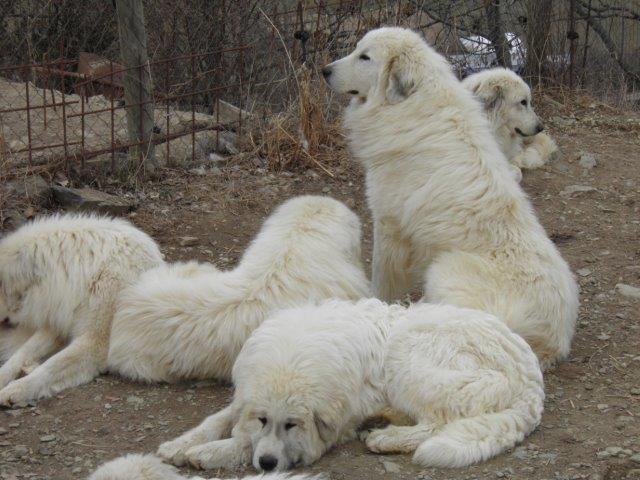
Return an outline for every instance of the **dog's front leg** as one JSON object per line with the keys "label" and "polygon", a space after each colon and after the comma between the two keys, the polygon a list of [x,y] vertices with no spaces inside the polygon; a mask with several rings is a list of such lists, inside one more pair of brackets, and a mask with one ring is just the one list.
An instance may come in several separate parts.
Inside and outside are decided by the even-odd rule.
{"label": "dog's front leg", "polygon": [[392,220],[384,219],[374,221],[374,239],[372,269],[372,280],[374,296],[384,301],[391,302],[399,299],[411,289],[414,281],[411,262],[411,246],[409,241],[403,237],[400,227]]}
{"label": "dog's front leg", "polygon": [[5,406],[19,405],[41,398],[50,396],[64,389],[86,383],[96,377],[105,364],[108,348],[108,339],[92,334],[85,334],[75,339],[65,348],[40,365],[25,377],[12,382],[0,391],[0,405]]}
{"label": "dog's front leg", "polygon": [[185,455],[188,462],[194,467],[200,469],[209,469],[224,468],[229,469],[250,463],[251,459],[251,443],[248,437],[242,436],[219,440],[195,446],[186,451]]}
{"label": "dog's front leg", "polygon": [[217,413],[208,417],[199,425],[176,439],[161,444],[157,452],[158,456],[171,463],[177,466],[181,466],[185,464],[187,460],[185,454],[190,448],[229,436],[233,425],[233,415],[232,404]]}

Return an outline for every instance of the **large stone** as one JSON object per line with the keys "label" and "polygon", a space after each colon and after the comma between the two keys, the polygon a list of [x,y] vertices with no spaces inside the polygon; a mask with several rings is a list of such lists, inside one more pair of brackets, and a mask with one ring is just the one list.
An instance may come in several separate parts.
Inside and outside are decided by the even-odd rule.
{"label": "large stone", "polygon": [[41,201],[46,199],[50,195],[51,188],[48,182],[38,175],[31,175],[26,177],[6,182],[3,189],[10,196],[14,195],[37,201]]}
{"label": "large stone", "polygon": [[89,188],[84,188],[78,189],[59,186],[53,186],[52,188],[55,199],[60,205],[74,210],[87,211],[95,211],[115,215],[123,215],[128,213],[137,206],[131,201]]}

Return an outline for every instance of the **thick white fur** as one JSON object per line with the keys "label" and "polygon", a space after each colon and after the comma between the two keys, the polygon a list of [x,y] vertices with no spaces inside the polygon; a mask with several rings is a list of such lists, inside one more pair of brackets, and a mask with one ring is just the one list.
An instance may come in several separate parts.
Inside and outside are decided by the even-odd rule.
{"label": "thick white fur", "polygon": [[531,91],[529,87],[523,79],[513,71],[503,68],[495,68],[482,71],[469,76],[463,80],[462,84],[481,100],[491,124],[496,138],[501,149],[509,161],[516,167],[529,169],[538,168],[548,162],[552,156],[558,152],[558,147],[550,136],[541,132],[542,125],[532,106]]}
{"label": "thick white fur", "polygon": [[303,196],[284,202],[267,221],[234,270],[229,271],[205,270],[176,265],[163,266],[145,273],[138,282],[123,293],[113,325],[108,363],[110,370],[136,380],[169,382],[188,378],[230,380],[233,363],[248,336],[274,310],[330,298],[356,299],[369,296],[369,284],[362,267],[360,257],[360,223],[356,215],[340,202],[327,197]]}
{"label": "thick white fur", "polygon": [[[162,256],[155,242],[147,235],[123,220],[81,215],[65,215],[39,219],[23,227],[0,241],[0,316],[17,327],[8,331],[2,346],[4,352],[13,352],[0,369],[0,405],[19,404],[54,394],[66,388],[88,382],[105,369],[110,329],[117,295],[125,287],[137,279],[141,272],[162,263]],[[24,377],[14,380],[18,376],[64,345],[66,346]]]}
{"label": "thick white fur", "polygon": [[[206,480],[201,477],[187,477],[183,476],[173,467],[165,464],[158,458],[151,455],[130,454],[124,457],[118,458],[104,464],[91,475],[87,480]],[[304,475],[289,475],[278,473],[265,475],[249,476],[243,477],[243,480],[319,480],[323,477],[318,476]],[[214,477],[209,480],[219,480]]]}
{"label": "thick white fur", "polygon": [[417,425],[406,427],[392,426],[371,432],[366,440],[369,449],[378,452],[411,452],[417,449],[414,460],[425,466],[464,466],[489,458],[518,443],[539,424],[544,398],[542,375],[535,355],[527,344],[492,315],[479,311],[419,303],[407,309],[370,299],[357,302],[331,300],[321,304],[278,312],[254,332],[239,355],[233,370],[233,379],[236,390],[231,404],[176,440],[161,445],[158,454],[177,465],[187,461],[199,468],[231,467],[250,462],[260,471],[265,456],[278,461],[272,468],[284,470],[300,464],[308,466],[334,445],[354,437],[358,424],[387,405],[414,420]]}
{"label": "thick white fur", "polygon": [[[352,54],[330,65],[329,85],[338,92],[357,92],[345,113],[344,120],[352,153],[366,168],[367,197],[374,221],[373,288],[376,296],[387,301],[398,299],[422,277],[425,281],[425,299],[430,302],[450,304],[492,312],[530,343],[545,368],[568,355],[578,310],[578,290],[570,269],[539,223],[528,199],[510,173],[508,164],[491,132],[491,128],[479,102],[454,76],[449,64],[414,32],[398,28],[383,28],[369,32],[360,42]],[[364,52],[370,60],[360,59]]]}

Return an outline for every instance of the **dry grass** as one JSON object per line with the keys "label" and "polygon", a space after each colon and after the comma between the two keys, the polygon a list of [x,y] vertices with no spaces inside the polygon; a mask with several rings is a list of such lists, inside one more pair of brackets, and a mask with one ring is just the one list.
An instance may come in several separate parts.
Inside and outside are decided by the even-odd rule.
{"label": "dry grass", "polygon": [[269,169],[275,171],[298,171],[316,167],[333,178],[331,166],[340,160],[340,152],[344,151],[344,142],[338,119],[328,117],[325,108],[328,103],[326,89],[308,69],[303,67],[299,71],[297,96],[284,112],[274,115],[264,124],[259,127],[259,131],[251,137],[254,142],[255,152],[265,160]]}

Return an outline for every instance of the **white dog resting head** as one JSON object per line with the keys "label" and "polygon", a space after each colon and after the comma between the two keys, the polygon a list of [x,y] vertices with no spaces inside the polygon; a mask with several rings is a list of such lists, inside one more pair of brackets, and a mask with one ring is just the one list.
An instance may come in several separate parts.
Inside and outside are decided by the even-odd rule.
{"label": "white dog resting head", "polygon": [[[269,391],[258,395],[251,404],[243,404],[240,417],[234,429],[234,435],[245,435],[250,438],[253,455],[251,464],[259,471],[283,471],[300,466],[310,465],[320,458],[327,449],[327,441],[331,441],[332,435],[330,428],[309,409],[305,400],[286,380],[292,377],[287,373],[283,372],[281,383],[269,381]],[[279,384],[281,388],[271,388]]]}
{"label": "white dog resting head", "polygon": [[353,95],[362,102],[367,101],[395,104],[405,100],[420,88],[422,82],[429,80],[428,68],[449,69],[445,60],[425,43],[420,35],[408,29],[392,27],[385,27],[368,32],[358,43],[354,51],[347,56],[325,66],[322,71],[324,78],[331,89],[338,93],[347,93]]}
{"label": "white dog resting head", "polygon": [[536,135],[544,129],[543,125],[533,108],[531,100],[531,90],[521,77],[512,71],[504,68],[494,68],[471,75],[463,80],[463,85],[471,91],[483,104],[486,111],[496,130],[500,128],[508,127],[510,134],[525,137]]}

